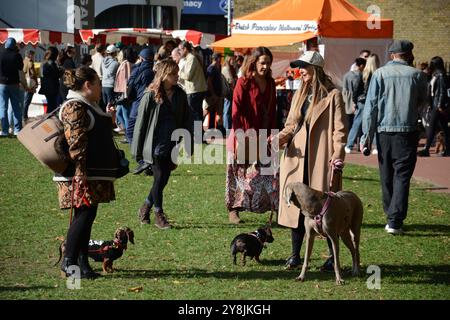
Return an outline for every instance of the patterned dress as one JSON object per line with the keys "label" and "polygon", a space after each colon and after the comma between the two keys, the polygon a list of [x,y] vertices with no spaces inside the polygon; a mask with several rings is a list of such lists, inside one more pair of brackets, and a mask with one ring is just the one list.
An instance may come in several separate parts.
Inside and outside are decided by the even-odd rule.
{"label": "patterned dress", "polygon": [[250,129],[254,129],[257,133],[261,130],[270,130],[276,128],[276,99],[275,84],[273,79],[268,80],[266,91],[262,93],[254,78],[243,78],[238,79],[233,95],[232,116],[232,129],[229,137],[227,141],[228,159],[227,163],[225,201],[228,210],[248,211],[258,213],[263,213],[269,211],[277,211],[279,200],[279,174],[268,168],[263,166],[258,162],[251,164],[238,164],[234,159],[237,147],[237,142],[235,134],[235,130],[241,129],[245,132]]}
{"label": "patterned dress", "polygon": [[[69,146],[69,150],[70,158],[75,162],[75,175],[87,176],[86,165],[86,159],[88,139],[87,134],[90,122],[90,118],[85,107],[79,101],[71,101],[66,104],[62,111],[61,118],[64,125],[64,133]],[[95,205],[99,203],[106,203],[115,200],[115,193],[112,181],[94,180],[87,181],[87,190],[84,194],[85,198],[91,205]],[[79,207],[83,205],[83,199],[78,192],[72,192],[72,182],[56,182],[58,191],[59,205],[61,209],[67,209],[73,207]],[[80,189],[76,185],[76,190]]]}

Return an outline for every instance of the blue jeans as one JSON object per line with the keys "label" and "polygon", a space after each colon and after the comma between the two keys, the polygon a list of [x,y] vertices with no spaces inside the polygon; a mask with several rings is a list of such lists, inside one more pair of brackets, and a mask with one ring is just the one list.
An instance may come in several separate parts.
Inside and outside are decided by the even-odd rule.
{"label": "blue jeans", "polygon": [[121,125],[125,130],[128,126],[129,115],[131,110],[131,106],[129,105],[117,105],[116,118],[117,125]]}
{"label": "blue jeans", "polygon": [[26,119],[28,118],[28,112],[30,103],[31,104],[34,93],[32,92],[25,92],[24,104],[23,113],[23,118]]}
{"label": "blue jeans", "polygon": [[102,98],[104,105],[104,112],[106,109],[106,107],[110,101],[111,102],[114,98],[114,92],[113,87],[102,87]]}
{"label": "blue jeans", "polygon": [[350,130],[348,138],[346,147],[350,148],[351,150],[356,141],[356,139],[362,135],[362,120],[363,108],[358,108],[355,113],[353,120],[352,126]]}
{"label": "blue jeans", "polygon": [[223,115],[223,125],[226,130],[227,130],[231,129],[232,125],[232,101],[225,98],[224,100]]}
{"label": "blue jeans", "polygon": [[8,109],[8,102],[11,101],[11,105],[14,116],[14,132],[17,133],[22,129],[22,112],[21,107],[23,104],[23,96],[22,91],[18,85],[8,85],[0,84],[0,120],[2,128],[1,135],[7,135],[9,130]]}
{"label": "blue jeans", "polygon": [[135,101],[132,103],[130,112],[128,120],[128,124],[126,128],[126,137],[130,145],[132,142],[134,129],[138,113],[139,106],[140,104],[140,99],[139,101]]}

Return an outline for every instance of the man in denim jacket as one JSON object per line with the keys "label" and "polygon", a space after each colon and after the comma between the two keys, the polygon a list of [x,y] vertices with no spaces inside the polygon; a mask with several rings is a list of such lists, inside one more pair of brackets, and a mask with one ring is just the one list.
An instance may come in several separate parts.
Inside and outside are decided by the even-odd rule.
{"label": "man in denim jacket", "polygon": [[384,211],[387,216],[387,224],[385,229],[389,234],[403,234],[402,226],[407,214],[410,180],[414,171],[417,158],[418,136],[417,122],[420,109],[426,102],[427,91],[427,84],[425,74],[410,66],[414,58],[412,52],[414,45],[408,40],[395,40],[389,49],[392,61],[374,72],[368,91],[363,114],[363,135],[361,139],[361,150],[370,145],[374,134],[377,134],[377,146]]}

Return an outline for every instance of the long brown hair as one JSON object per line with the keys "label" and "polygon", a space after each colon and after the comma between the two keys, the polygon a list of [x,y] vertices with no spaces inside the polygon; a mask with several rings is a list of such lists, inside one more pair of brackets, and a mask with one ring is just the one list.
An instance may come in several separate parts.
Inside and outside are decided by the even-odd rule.
{"label": "long brown hair", "polygon": [[166,76],[173,73],[178,73],[179,69],[178,64],[171,59],[163,59],[159,63],[155,65],[155,74],[154,78],[152,82],[148,87],[149,91],[153,93],[154,99],[157,103],[162,104],[167,97],[164,89],[163,82]]}
{"label": "long brown hair", "polygon": [[[242,73],[245,78],[252,78],[254,74],[252,73],[256,71],[256,64],[258,60],[260,57],[265,55],[269,57],[272,64],[273,60],[273,56],[270,50],[266,47],[258,47],[253,50],[251,55],[244,58],[244,60],[243,64],[241,68]],[[272,78],[272,71],[270,67],[266,75],[267,80],[268,79]]]}
{"label": "long brown hair", "polygon": [[312,66],[312,71],[313,75],[311,81],[307,82],[303,82],[301,87],[295,94],[292,100],[292,108],[294,108],[295,118],[301,120],[302,120],[301,109],[306,99],[311,95],[310,105],[307,112],[304,120],[308,123],[310,122],[314,106],[317,105],[320,100],[326,97],[331,90],[335,88],[330,77],[324,72],[323,68],[316,66]]}

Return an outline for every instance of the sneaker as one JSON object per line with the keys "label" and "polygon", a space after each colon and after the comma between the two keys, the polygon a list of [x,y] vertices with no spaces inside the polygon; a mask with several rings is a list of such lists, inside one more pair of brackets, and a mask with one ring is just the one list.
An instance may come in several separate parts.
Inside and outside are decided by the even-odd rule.
{"label": "sneaker", "polygon": [[403,235],[404,233],[403,229],[402,228],[396,229],[389,227],[388,223],[385,227],[385,229],[388,234],[397,235]]}
{"label": "sneaker", "polygon": [[330,256],[325,262],[320,269],[321,272],[334,272],[334,257],[332,256]]}
{"label": "sneaker", "polygon": [[171,227],[172,226],[168,223],[166,215],[161,211],[155,211],[155,226],[159,228],[164,230],[166,229],[170,229]]}
{"label": "sneaker", "polygon": [[423,149],[417,152],[417,156],[422,157],[430,157],[430,154],[428,149]]}
{"label": "sneaker", "polygon": [[144,202],[144,203],[140,209],[138,211],[138,216],[141,223],[142,224],[150,224],[150,212],[151,208],[149,204],[146,202]]}
{"label": "sneaker", "polygon": [[138,167],[133,171],[133,175],[134,174],[136,175],[141,173],[143,172],[152,165],[150,165],[150,164],[143,161],[140,163],[139,163]]}
{"label": "sneaker", "polygon": [[372,155],[377,155],[378,154],[378,150],[377,149],[373,149],[372,151]]}
{"label": "sneaker", "polygon": [[450,151],[445,150],[445,152],[444,150],[441,154],[440,152],[440,156],[445,157],[450,157]]}
{"label": "sneaker", "polygon": [[10,135],[8,133],[0,132],[0,137],[7,137]]}
{"label": "sneaker", "polygon": [[346,146],[344,149],[346,154],[350,154],[351,153],[351,149]]}
{"label": "sneaker", "polygon": [[298,255],[291,255],[286,261],[285,268],[286,270],[290,270],[300,268],[301,264],[302,266],[302,261]]}

